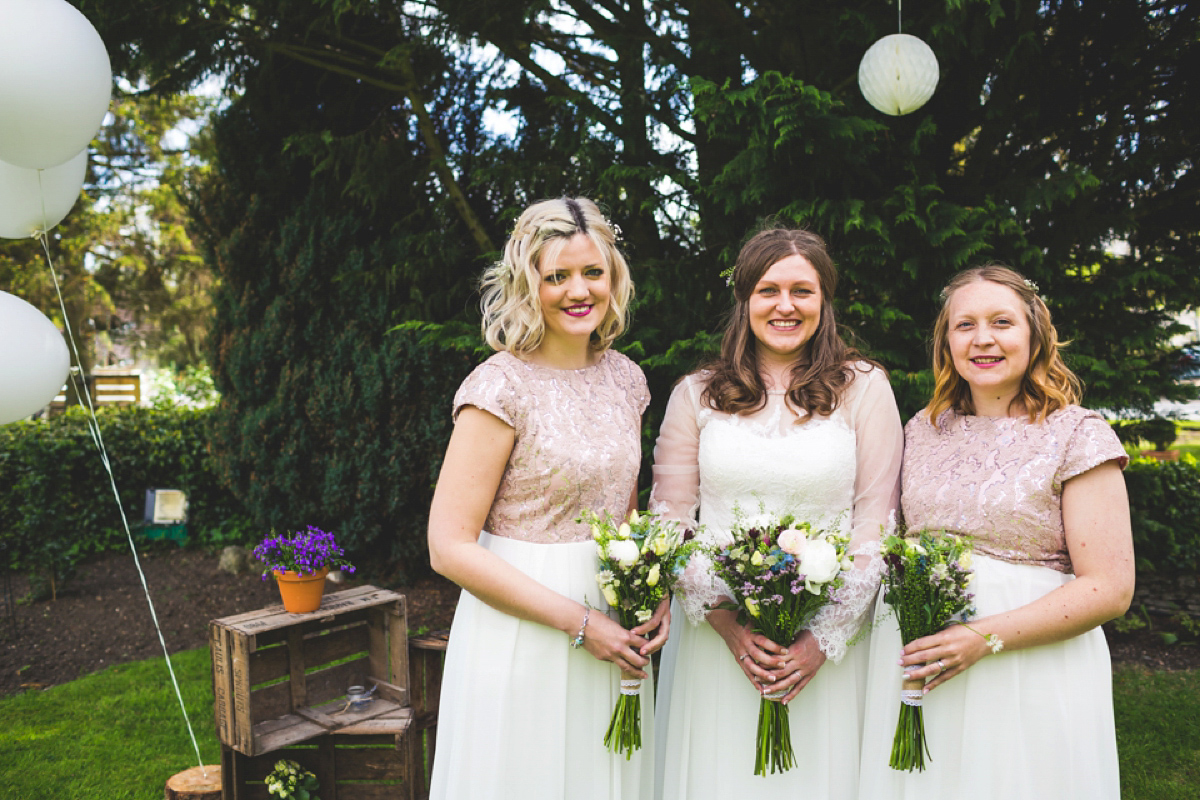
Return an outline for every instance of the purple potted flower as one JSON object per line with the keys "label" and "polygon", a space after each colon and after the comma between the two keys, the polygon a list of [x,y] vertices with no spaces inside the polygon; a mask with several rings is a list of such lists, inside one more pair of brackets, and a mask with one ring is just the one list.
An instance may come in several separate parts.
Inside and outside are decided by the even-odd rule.
{"label": "purple potted flower", "polygon": [[271,534],[254,549],[254,556],[265,565],[263,580],[274,574],[286,610],[293,613],[304,613],[318,610],[323,595],[325,577],[331,569],[338,569],[351,574],[355,569],[346,558],[343,548],[337,544],[333,534],[310,525],[304,529],[291,534]]}

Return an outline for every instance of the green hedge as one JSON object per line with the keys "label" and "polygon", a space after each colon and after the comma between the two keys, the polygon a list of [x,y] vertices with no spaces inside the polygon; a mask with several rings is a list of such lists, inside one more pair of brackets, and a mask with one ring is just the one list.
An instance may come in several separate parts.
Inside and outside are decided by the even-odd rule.
{"label": "green hedge", "polygon": [[[112,487],[88,427],[86,411],[76,407],[51,420],[13,423],[0,429],[0,566],[40,576],[54,585],[69,577],[77,564],[88,555],[127,547]],[[244,541],[249,536],[247,513],[230,492],[220,485],[208,452],[210,411],[180,408],[136,409],[100,409],[96,416],[130,527],[141,528],[147,488],[168,488],[184,490],[189,499],[189,540],[202,546]]]}
{"label": "green hedge", "polygon": [[1200,566],[1200,465],[1195,458],[1185,454],[1174,462],[1135,458],[1124,472],[1130,500],[1135,552],[1139,569],[1166,572],[1196,571]]}

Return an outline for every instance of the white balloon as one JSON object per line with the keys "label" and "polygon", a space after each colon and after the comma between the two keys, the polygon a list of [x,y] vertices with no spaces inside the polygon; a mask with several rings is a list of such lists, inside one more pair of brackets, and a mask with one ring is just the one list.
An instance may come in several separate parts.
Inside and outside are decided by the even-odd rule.
{"label": "white balloon", "polygon": [[110,60],[99,34],[83,14],[64,0],[0,0],[0,160],[26,168],[49,168],[63,163],[88,146],[102,123],[110,102],[112,78]]}
{"label": "white balloon", "polygon": [[32,305],[13,295],[0,291],[0,424],[6,424],[29,416],[48,405],[66,383],[70,363],[68,349],[63,336],[52,322]]}
{"label": "white balloon", "polygon": [[79,197],[86,174],[88,153],[85,149],[63,165],[41,170],[23,168],[0,161],[0,238],[17,239],[31,237],[35,232],[52,228],[69,213]]}
{"label": "white balloon", "polygon": [[938,82],[939,74],[938,62],[931,48],[919,38],[906,34],[893,34],[877,40],[867,51],[861,60],[858,75],[860,89],[866,100],[879,111],[891,115],[905,115],[923,106],[933,94]]}

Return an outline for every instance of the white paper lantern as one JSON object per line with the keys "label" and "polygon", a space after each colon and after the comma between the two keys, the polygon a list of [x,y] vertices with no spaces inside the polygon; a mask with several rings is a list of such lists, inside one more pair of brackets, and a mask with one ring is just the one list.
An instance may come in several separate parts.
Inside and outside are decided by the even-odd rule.
{"label": "white paper lantern", "polygon": [[858,77],[860,89],[866,100],[879,111],[891,115],[904,115],[918,109],[930,99],[938,83],[939,71],[937,59],[930,47],[917,37],[898,33],[881,38],[868,49],[860,63]]}
{"label": "white paper lantern", "polygon": [[70,360],[64,337],[50,320],[32,305],[13,295],[0,291],[0,424],[6,424],[29,416],[49,404],[63,387],[68,375]]}
{"label": "white paper lantern", "polygon": [[29,169],[54,167],[67,161],[87,147],[102,123],[109,106],[112,85],[111,64],[99,34],[83,14],[64,0],[0,0],[0,160]]}
{"label": "white paper lantern", "polygon": [[36,232],[53,228],[68,214],[78,199],[86,176],[88,152],[84,150],[64,164],[41,170],[23,168],[0,161],[0,238],[19,239],[30,237]]}

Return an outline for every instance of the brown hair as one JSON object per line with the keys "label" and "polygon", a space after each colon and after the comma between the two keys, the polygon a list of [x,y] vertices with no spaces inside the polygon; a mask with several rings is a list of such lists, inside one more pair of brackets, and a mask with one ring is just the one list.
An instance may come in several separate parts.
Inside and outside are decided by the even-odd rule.
{"label": "brown hair", "polygon": [[1002,264],[989,264],[959,272],[942,291],[942,305],[934,325],[932,336],[932,348],[935,389],[926,410],[929,419],[936,427],[938,417],[948,409],[964,414],[974,414],[975,410],[968,382],[955,369],[949,343],[949,305],[954,293],[966,285],[977,282],[991,282],[1011,289],[1022,301],[1030,327],[1030,354],[1028,367],[1013,403],[1022,403],[1031,421],[1037,421],[1066,405],[1078,403],[1082,396],[1082,384],[1061,358],[1059,348],[1068,344],[1059,340],[1048,309],[1033,285],[1013,269]]}
{"label": "brown hair", "polygon": [[807,260],[817,272],[822,300],[820,321],[804,352],[792,367],[787,397],[791,405],[802,412],[800,422],[807,421],[813,414],[828,415],[840,404],[842,394],[854,379],[853,361],[871,362],[845,343],[839,335],[832,299],[838,280],[836,268],[821,237],[807,230],[774,226],[759,231],[746,242],[739,253],[732,275],[735,304],[726,321],[720,356],[705,367],[710,373],[703,395],[704,402],[713,409],[732,414],[756,411],[766,404],[767,392],[759,368],[755,337],[750,328],[748,304],[758,283],[770,267],[789,256],[798,255]]}

